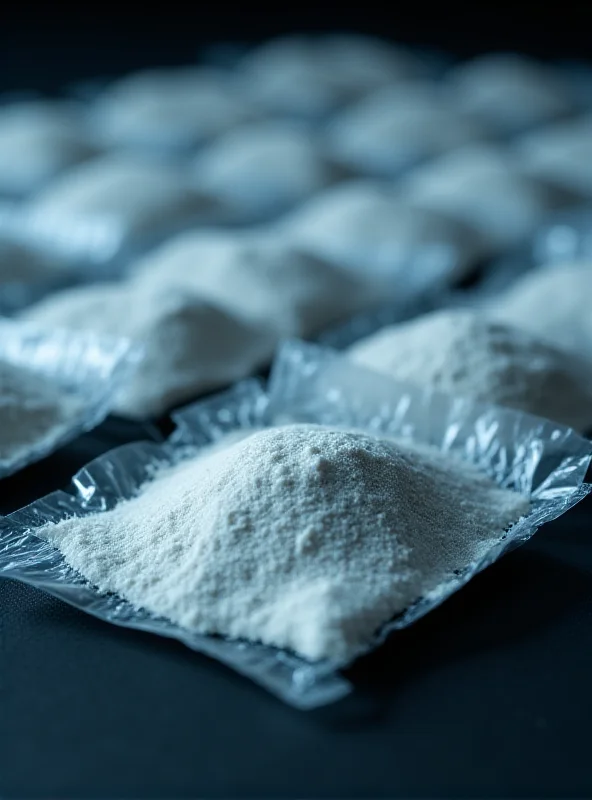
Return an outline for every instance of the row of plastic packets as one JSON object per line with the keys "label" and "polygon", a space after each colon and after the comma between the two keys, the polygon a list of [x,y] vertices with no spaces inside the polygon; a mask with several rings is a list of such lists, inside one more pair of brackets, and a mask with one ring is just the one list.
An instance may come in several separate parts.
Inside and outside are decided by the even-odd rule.
{"label": "row of plastic packets", "polygon": [[305,661],[292,653],[257,644],[191,633],[135,607],[118,596],[99,594],[86,580],[69,568],[58,551],[34,533],[41,525],[68,517],[103,512],[121,500],[132,497],[146,480],[157,463],[170,463],[234,432],[265,426],[301,422],[362,429],[379,436],[394,436],[453,452],[483,469],[500,485],[531,497],[531,510],[478,562],[470,565],[380,629],[368,649],[376,648],[392,630],[405,627],[427,613],[505,552],[528,539],[540,525],[562,514],[591,491],[585,479],[592,456],[592,445],[571,430],[532,416],[491,406],[478,405],[422,389],[397,384],[384,377],[353,366],[335,352],[298,342],[286,344],[278,356],[267,393],[257,381],[243,382],[231,390],[188,407],[174,416],[178,428],[164,445],[141,443],[125,446],[94,461],[74,477],[72,493],[57,492],[4,519],[0,526],[0,575],[32,584],[87,612],[112,623],[172,637],[227,664],[298,708],[310,708],[337,700],[352,690],[338,663]]}
{"label": "row of plastic packets", "polygon": [[72,411],[65,423],[28,443],[27,448],[10,457],[0,457],[0,478],[10,474],[27,465],[44,457],[85,431],[93,428],[107,416],[119,391],[142,356],[142,349],[125,339],[100,336],[90,332],[78,332],[62,329],[49,330],[27,323],[0,321],[0,361],[18,367],[49,380],[63,395],[76,401]]}

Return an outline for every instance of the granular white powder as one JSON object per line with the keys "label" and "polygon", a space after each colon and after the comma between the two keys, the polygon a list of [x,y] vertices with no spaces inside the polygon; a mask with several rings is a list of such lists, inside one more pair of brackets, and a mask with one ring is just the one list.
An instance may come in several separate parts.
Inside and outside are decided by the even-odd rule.
{"label": "granular white powder", "polygon": [[531,272],[518,281],[504,294],[490,303],[490,314],[501,321],[524,329],[559,347],[575,352],[592,361],[592,264],[588,262],[570,264],[559,264]]}
{"label": "granular white powder", "polygon": [[39,532],[62,551],[67,562],[100,590],[112,592],[191,631],[222,634],[290,649],[312,660],[325,658],[350,659],[367,646],[380,625],[484,554],[528,509],[529,503],[517,493],[501,489],[476,469],[434,451],[354,432],[314,426],[297,425],[262,430],[226,448],[187,461],[157,474],[138,496],[105,513],[62,521]]}
{"label": "granular white powder", "polygon": [[518,329],[488,320],[473,311],[457,310],[431,313],[410,322],[387,328],[349,348],[350,359],[401,380],[479,401],[507,406],[551,419],[581,430],[592,429],[592,361],[586,363]]}
{"label": "granular white powder", "polygon": [[198,394],[245,377],[263,364],[271,357],[276,341],[276,335],[263,326],[247,322],[186,290],[174,286],[153,288],[131,283],[113,283],[83,287],[57,293],[27,310],[23,316],[37,324],[95,331],[99,333],[123,336],[143,346],[144,357],[114,405],[114,410],[128,417],[137,418],[158,415],[176,404],[193,399]]}
{"label": "granular white powder", "polygon": [[80,400],[62,389],[46,377],[22,365],[0,360],[0,469],[7,462],[24,457],[31,448],[36,447],[49,438],[57,438],[71,423],[72,414],[80,411]]}
{"label": "granular white powder", "polygon": [[333,323],[385,301],[388,295],[382,282],[363,276],[352,275],[333,265],[313,256],[299,252],[294,246],[277,236],[196,231],[174,237],[138,264],[139,280],[155,289],[175,284],[189,289],[231,311],[256,322],[272,325],[280,335],[310,335]]}
{"label": "granular white powder", "polygon": [[573,103],[568,86],[563,81],[559,72],[525,56],[511,53],[492,53],[465,62],[451,70],[447,77],[451,100],[461,109],[490,126],[492,130],[503,135],[513,134],[529,127],[550,121],[573,110]]}
{"label": "granular white powder", "polygon": [[452,149],[483,138],[485,133],[480,126],[453,108],[445,105],[434,84],[410,83],[382,90],[365,98],[357,104],[348,108],[331,122],[327,135],[327,150],[336,159],[347,166],[378,177],[394,176],[426,159],[435,157]]}
{"label": "granular white powder", "polygon": [[480,145],[474,145],[457,150],[416,169],[400,184],[401,196],[413,205],[441,212],[472,226],[491,244],[492,252],[520,243],[533,233],[551,211],[559,207],[566,200],[562,193],[551,189],[536,179],[520,173],[518,165],[501,149]]}
{"label": "granular white powder", "polygon": [[368,181],[351,181],[325,191],[285,217],[281,224],[281,231],[295,246],[344,267],[366,274],[381,273],[392,278],[399,270],[406,269],[410,274],[404,276],[407,281],[446,277],[452,280],[465,275],[484,252],[485,244],[480,234],[464,224],[434,211],[413,207],[379,185]]}

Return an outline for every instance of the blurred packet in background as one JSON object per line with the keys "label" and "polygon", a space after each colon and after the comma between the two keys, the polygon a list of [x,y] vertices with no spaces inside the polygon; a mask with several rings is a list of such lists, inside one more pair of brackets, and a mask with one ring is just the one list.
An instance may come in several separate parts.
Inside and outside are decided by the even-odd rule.
{"label": "blurred packet in background", "polygon": [[244,95],[232,73],[205,67],[187,67],[146,70],[123,77],[109,85],[97,96],[90,110],[90,119],[99,141],[108,146],[127,147],[159,153],[181,154],[207,142],[237,125],[257,116],[252,104]]}
{"label": "blurred packet in background", "polygon": [[326,127],[325,146],[328,154],[339,164],[370,177],[395,178],[423,162],[471,142],[487,140],[488,136],[487,128],[456,109],[444,100],[438,84],[416,81],[390,86],[368,96],[333,117]]}
{"label": "blurred packet in background", "polygon": [[119,393],[142,356],[141,348],[132,345],[128,340],[58,329],[49,329],[20,322],[1,321],[0,327],[0,477],[6,476],[47,455],[85,431],[97,426],[111,410]]}
{"label": "blurred packet in background", "polygon": [[33,198],[3,217],[2,223],[6,230],[29,244],[82,269],[98,268],[101,274],[118,268],[129,258],[147,249],[181,228],[218,219],[219,208],[216,202],[192,189],[182,168],[131,155],[110,153],[71,170],[52,182]]}
{"label": "blurred packet in background", "polygon": [[392,281],[393,289],[413,287],[417,290],[437,289],[463,279],[473,271],[487,252],[486,243],[479,233],[466,224],[435,211],[412,207],[397,196],[394,190],[375,182],[358,180],[344,183],[319,194],[277,222],[277,231],[296,247],[368,278],[373,276]]}
{"label": "blurred packet in background", "polygon": [[578,107],[568,82],[564,80],[560,70],[541,63],[517,53],[489,53],[453,67],[444,78],[444,89],[450,103],[501,136],[515,135],[528,129],[551,121],[574,112]]}
{"label": "blurred packet in background", "polygon": [[242,79],[245,93],[267,113],[303,119],[320,120],[340,107],[372,91],[399,81],[421,77],[430,71],[428,64],[409,50],[380,39],[352,34],[333,34],[324,36],[287,36],[268,41],[248,52],[238,63],[238,76]]}
{"label": "blurred packet in background", "polygon": [[86,125],[83,105],[63,100],[31,99],[0,103],[0,197],[25,197],[40,189],[62,172],[96,154],[98,149],[93,143],[91,132]]}

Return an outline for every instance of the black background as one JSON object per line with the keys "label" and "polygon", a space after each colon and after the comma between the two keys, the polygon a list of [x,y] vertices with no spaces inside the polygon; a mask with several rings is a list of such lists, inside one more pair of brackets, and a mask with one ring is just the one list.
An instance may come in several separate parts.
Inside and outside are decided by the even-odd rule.
{"label": "black background", "polygon": [[[586,797],[592,795],[590,743],[592,649],[592,500],[540,531],[532,542],[504,559],[412,629],[395,635],[380,652],[360,662],[350,673],[357,693],[337,705],[309,713],[294,711],[225,668],[174,643],[100,623],[32,589],[8,581],[0,582],[0,797]],[[266,11],[224,3],[186,11],[175,3],[131,11],[93,3],[69,12],[23,6],[5,13],[0,22],[0,83],[3,89],[38,88],[53,92],[66,83],[154,63],[181,63],[192,59],[199,47],[223,38],[250,40],[294,30],[359,29],[468,56],[489,48],[525,50],[542,57],[584,57],[589,54],[590,12],[584,3],[508,11],[483,4],[469,11],[449,4],[434,13],[429,4],[392,5],[389,14],[374,7],[272,7]],[[5,513],[60,486],[88,460],[136,435],[134,430],[109,421],[59,453],[0,483],[0,512]]]}
{"label": "black background", "polygon": [[442,48],[464,58],[491,49],[521,49],[543,58],[592,57],[591,31],[592,3],[580,2],[504,4],[500,3],[419,2],[297,3],[233,3],[222,0],[211,2],[123,3],[100,3],[93,1],[63,4],[7,4],[0,12],[0,80],[5,89],[39,88],[52,91],[73,80],[111,74],[149,64],[175,64],[193,60],[199,47],[226,39],[251,42],[273,35],[302,31],[355,30],[389,37],[412,44]]}

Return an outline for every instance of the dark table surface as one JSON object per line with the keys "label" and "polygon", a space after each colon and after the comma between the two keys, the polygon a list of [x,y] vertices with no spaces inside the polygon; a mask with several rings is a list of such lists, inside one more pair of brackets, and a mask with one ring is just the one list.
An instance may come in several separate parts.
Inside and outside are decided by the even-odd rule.
{"label": "dark table surface", "polygon": [[[81,613],[40,592],[11,581],[0,581],[0,797],[302,797],[591,797],[590,720],[592,716],[592,500],[588,499],[557,521],[541,529],[530,543],[501,560],[434,612],[408,630],[395,634],[381,650],[359,662],[349,673],[357,691],[342,702],[309,713],[293,710],[230,670],[171,641],[108,625]],[[2,482],[0,514],[67,483],[69,476],[90,459],[135,435],[135,429],[109,421],[58,453]]]}

